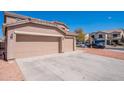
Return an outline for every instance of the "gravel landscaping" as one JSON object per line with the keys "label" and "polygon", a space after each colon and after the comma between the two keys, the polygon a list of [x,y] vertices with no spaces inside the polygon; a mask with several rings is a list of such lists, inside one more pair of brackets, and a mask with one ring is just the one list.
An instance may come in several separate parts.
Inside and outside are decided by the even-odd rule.
{"label": "gravel landscaping", "polygon": [[15,81],[16,80],[17,81],[24,80],[21,72],[17,64],[15,63],[17,62],[11,61],[12,62],[8,62],[1,60],[0,61],[0,81]]}

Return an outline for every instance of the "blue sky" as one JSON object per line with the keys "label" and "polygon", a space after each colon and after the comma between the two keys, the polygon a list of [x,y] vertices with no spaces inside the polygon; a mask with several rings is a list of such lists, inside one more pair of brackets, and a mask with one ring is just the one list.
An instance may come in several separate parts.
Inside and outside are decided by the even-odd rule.
{"label": "blue sky", "polygon": [[[111,29],[124,28],[124,14],[123,10],[121,13],[121,11],[115,12],[117,11],[109,12],[111,11],[106,12],[100,11],[102,12],[98,11],[66,11],[68,12],[64,11],[16,11],[16,13],[37,18],[50,21],[59,21],[63,22],[69,26],[71,32],[72,31],[73,31],[78,28],[82,28],[85,32],[86,33],[88,33],[100,30],[107,30]],[[0,36],[2,36],[2,30],[3,16],[3,12],[0,12]]]}

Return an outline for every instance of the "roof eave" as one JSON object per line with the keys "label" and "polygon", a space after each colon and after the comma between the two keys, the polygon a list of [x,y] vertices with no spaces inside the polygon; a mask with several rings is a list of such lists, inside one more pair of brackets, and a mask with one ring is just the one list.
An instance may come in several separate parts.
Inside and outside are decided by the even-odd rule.
{"label": "roof eave", "polygon": [[32,18],[30,17],[29,17],[18,14],[6,11],[4,12],[4,16],[8,16],[18,18],[23,19]]}
{"label": "roof eave", "polygon": [[65,34],[66,36],[66,32],[59,28],[58,26],[54,25],[50,25],[43,23],[41,23],[34,21],[25,20],[25,21],[15,23],[11,24],[13,23],[9,24],[2,24],[6,27],[11,27],[23,24],[30,23],[38,24],[46,26],[53,27],[59,30]]}

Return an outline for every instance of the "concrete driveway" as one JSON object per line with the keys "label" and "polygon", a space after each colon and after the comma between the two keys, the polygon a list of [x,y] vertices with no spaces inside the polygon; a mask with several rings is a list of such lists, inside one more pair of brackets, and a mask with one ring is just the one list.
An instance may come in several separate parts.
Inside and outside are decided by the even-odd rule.
{"label": "concrete driveway", "polygon": [[79,52],[68,53],[62,54],[57,54],[49,56],[33,58],[22,59],[18,59],[16,60],[25,78],[25,80],[39,80],[48,81],[52,81],[61,80],[59,81],[68,80],[111,80],[124,80],[124,60],[120,60],[112,58],[105,57],[81,52],[77,51]]}

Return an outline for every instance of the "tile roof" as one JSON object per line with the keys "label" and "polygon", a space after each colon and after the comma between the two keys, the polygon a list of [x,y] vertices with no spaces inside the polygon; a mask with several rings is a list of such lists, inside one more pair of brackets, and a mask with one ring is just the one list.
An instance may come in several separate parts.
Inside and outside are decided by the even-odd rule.
{"label": "tile roof", "polygon": [[107,34],[108,32],[108,34],[110,33],[119,32],[120,33],[124,30],[120,29],[116,29],[114,30],[107,30],[94,32],[90,33],[91,34],[96,34],[100,32],[101,33],[102,32]]}
{"label": "tile roof", "polygon": [[120,32],[124,31],[120,29],[117,29],[113,30],[105,30],[101,32],[110,33],[116,32]]}
{"label": "tile roof", "polygon": [[63,25],[67,28],[69,28],[67,25],[61,22],[56,21],[52,21],[51,23],[56,24]]}
{"label": "tile roof", "polygon": [[30,18],[32,17],[25,16],[18,14],[10,12],[5,11],[4,14],[6,16],[14,17],[16,18],[25,19]]}
{"label": "tile roof", "polygon": [[[73,32],[69,32],[64,30],[61,28],[56,24],[52,22],[47,21],[38,19],[25,16],[13,13],[9,12],[4,12],[4,15],[7,16],[15,17],[20,18],[25,20],[16,21],[18,22],[14,23],[8,23],[10,24],[6,23],[2,25],[8,27],[13,26],[14,26],[22,24],[29,23],[41,24],[42,25],[54,27],[60,30],[67,35],[72,35],[76,36],[77,34]],[[65,23],[58,22],[60,25],[60,23],[63,24]]]}

